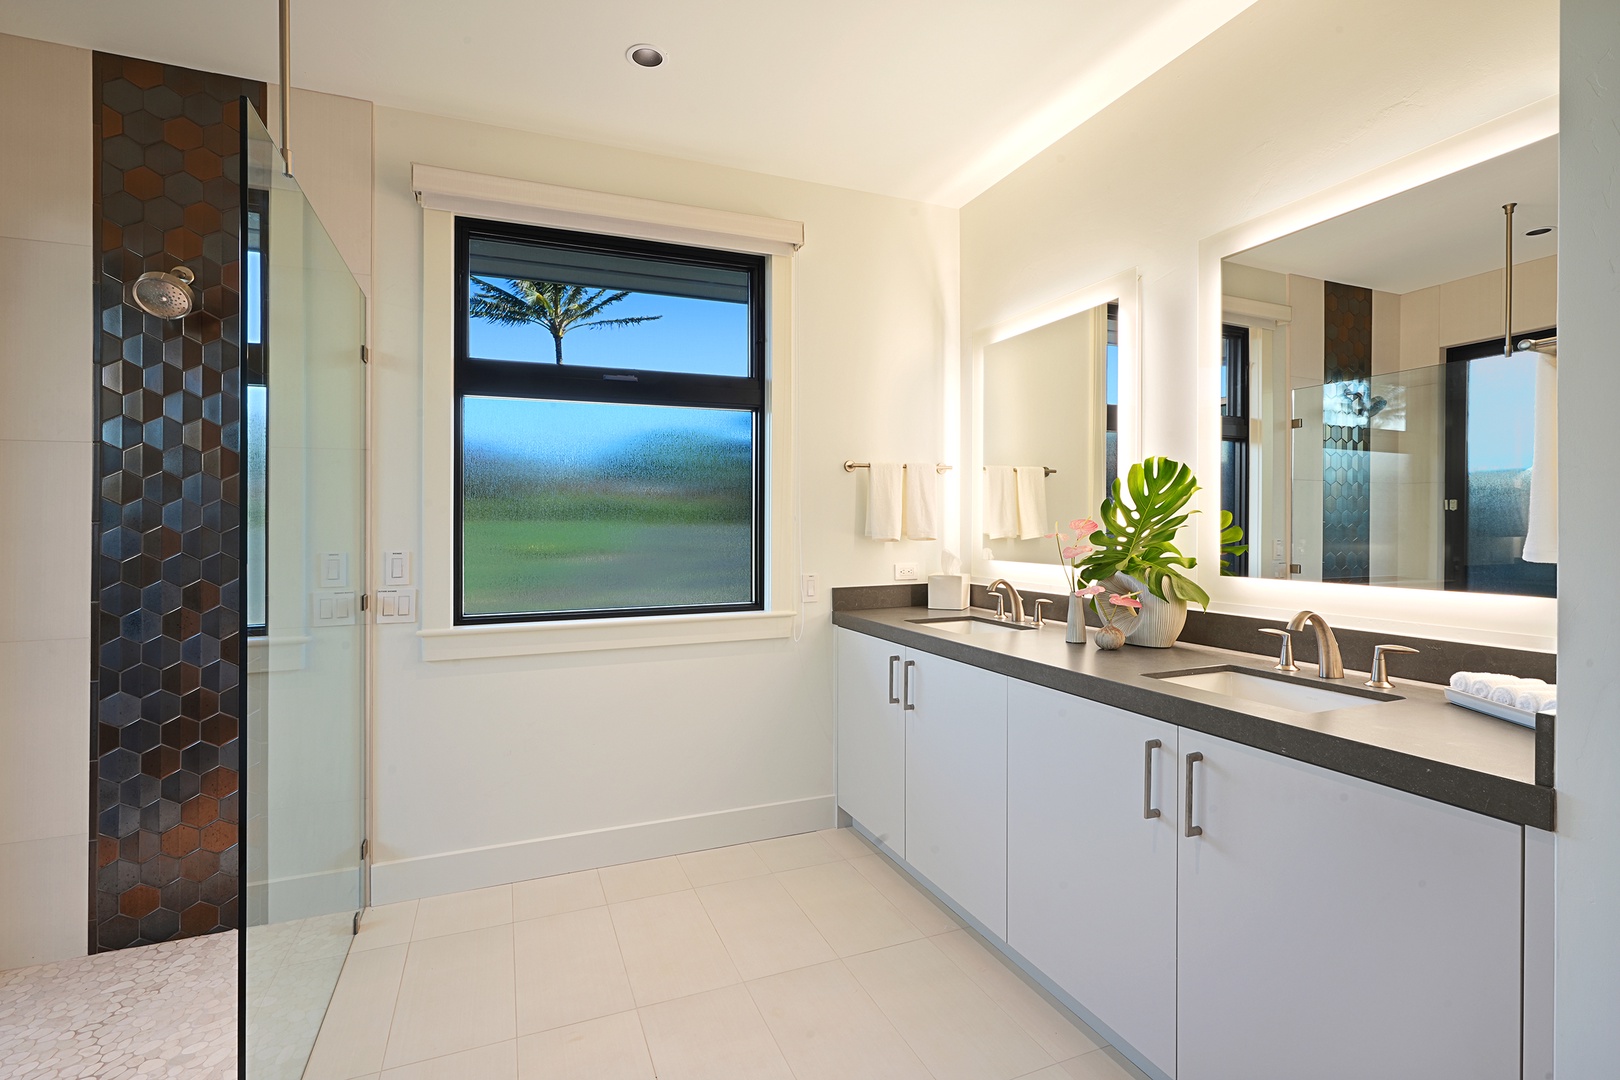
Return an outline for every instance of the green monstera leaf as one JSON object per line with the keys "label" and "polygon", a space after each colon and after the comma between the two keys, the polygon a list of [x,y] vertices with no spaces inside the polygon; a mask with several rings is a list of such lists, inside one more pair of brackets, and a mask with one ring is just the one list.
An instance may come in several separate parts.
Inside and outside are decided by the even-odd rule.
{"label": "green monstera leaf", "polygon": [[1190,603],[1198,603],[1207,610],[1209,597],[1205,590],[1180,570],[1196,567],[1196,559],[1182,554],[1174,543],[1176,535],[1192,513],[1183,510],[1200,485],[1188,465],[1163,457],[1154,457],[1130,467],[1125,477],[1116,479],[1110,496],[1105,500],[1098,516],[1102,528],[1088,539],[1095,550],[1081,566],[1081,577],[1088,582],[1100,582],[1115,574],[1124,573],[1144,582],[1155,597],[1167,601],[1173,596]]}
{"label": "green monstera leaf", "polygon": [[1231,511],[1222,510],[1221,515],[1221,532],[1220,537],[1221,571],[1223,575],[1232,576],[1229,559],[1247,552],[1250,546],[1242,543],[1244,532],[1241,526],[1236,525]]}

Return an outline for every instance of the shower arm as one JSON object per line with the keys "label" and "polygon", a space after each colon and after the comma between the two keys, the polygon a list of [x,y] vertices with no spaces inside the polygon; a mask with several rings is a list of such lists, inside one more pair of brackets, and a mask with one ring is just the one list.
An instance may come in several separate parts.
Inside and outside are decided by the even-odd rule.
{"label": "shower arm", "polygon": [[1511,330],[1514,268],[1513,259],[1513,221],[1516,203],[1511,202],[1503,205],[1505,217],[1505,244],[1506,248],[1504,290],[1504,356],[1513,356],[1514,346]]}
{"label": "shower arm", "polygon": [[290,143],[291,79],[290,0],[279,0],[280,51],[281,150],[285,176],[293,177],[293,157]]}

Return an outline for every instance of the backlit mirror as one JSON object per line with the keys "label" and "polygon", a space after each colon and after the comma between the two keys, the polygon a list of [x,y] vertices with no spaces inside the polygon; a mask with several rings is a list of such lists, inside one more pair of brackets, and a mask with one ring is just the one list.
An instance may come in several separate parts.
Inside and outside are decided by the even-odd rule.
{"label": "backlit mirror", "polygon": [[1055,563],[1057,552],[1047,537],[1056,522],[1094,514],[1117,470],[1119,423],[1120,303],[1105,302],[987,344],[982,351],[982,463],[979,470],[980,562]]}
{"label": "backlit mirror", "polygon": [[[1557,467],[1556,456],[1557,140],[1552,137],[1226,258],[1222,261],[1221,505],[1244,529],[1248,552],[1228,559],[1223,573],[1243,576],[1551,597],[1557,592]],[[1511,292],[1511,334],[1503,341]],[[1511,234],[1512,274],[1504,272]]]}

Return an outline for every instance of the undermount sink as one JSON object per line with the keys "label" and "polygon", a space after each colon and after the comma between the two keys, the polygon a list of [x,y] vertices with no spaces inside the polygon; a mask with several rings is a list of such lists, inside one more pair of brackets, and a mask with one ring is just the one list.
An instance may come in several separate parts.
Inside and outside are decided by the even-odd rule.
{"label": "undermount sink", "polygon": [[911,623],[928,626],[949,632],[968,635],[977,634],[994,634],[1034,629],[1032,626],[1000,621],[974,616],[960,616],[907,620]]}
{"label": "undermount sink", "polygon": [[1368,706],[1401,699],[1397,695],[1382,694],[1356,687],[1328,684],[1306,684],[1287,677],[1274,677],[1265,673],[1226,667],[1190,671],[1157,673],[1148,675],[1166,682],[1248,702],[1282,708],[1301,713],[1314,713]]}

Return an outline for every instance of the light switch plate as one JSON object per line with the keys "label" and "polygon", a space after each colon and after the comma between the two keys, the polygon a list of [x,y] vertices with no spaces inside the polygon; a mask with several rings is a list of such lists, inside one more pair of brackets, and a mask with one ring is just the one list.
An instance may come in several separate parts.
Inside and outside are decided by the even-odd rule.
{"label": "light switch plate", "polygon": [[313,591],[310,595],[310,625],[314,627],[355,625],[358,608],[358,597],[354,590],[323,589]]}
{"label": "light switch plate", "polygon": [[811,603],[819,601],[819,586],[816,574],[804,574],[801,578],[801,597],[804,602]]}
{"label": "light switch plate", "polygon": [[384,552],[383,567],[383,585],[390,588],[408,586],[413,583],[412,572],[412,555],[410,551],[396,550]]}
{"label": "light switch plate", "polygon": [[317,555],[317,564],[318,586],[323,589],[347,588],[349,584],[348,554],[344,552],[325,552]]}
{"label": "light switch plate", "polygon": [[403,589],[379,589],[376,594],[375,621],[379,623],[416,623],[417,617],[418,590],[413,588]]}

